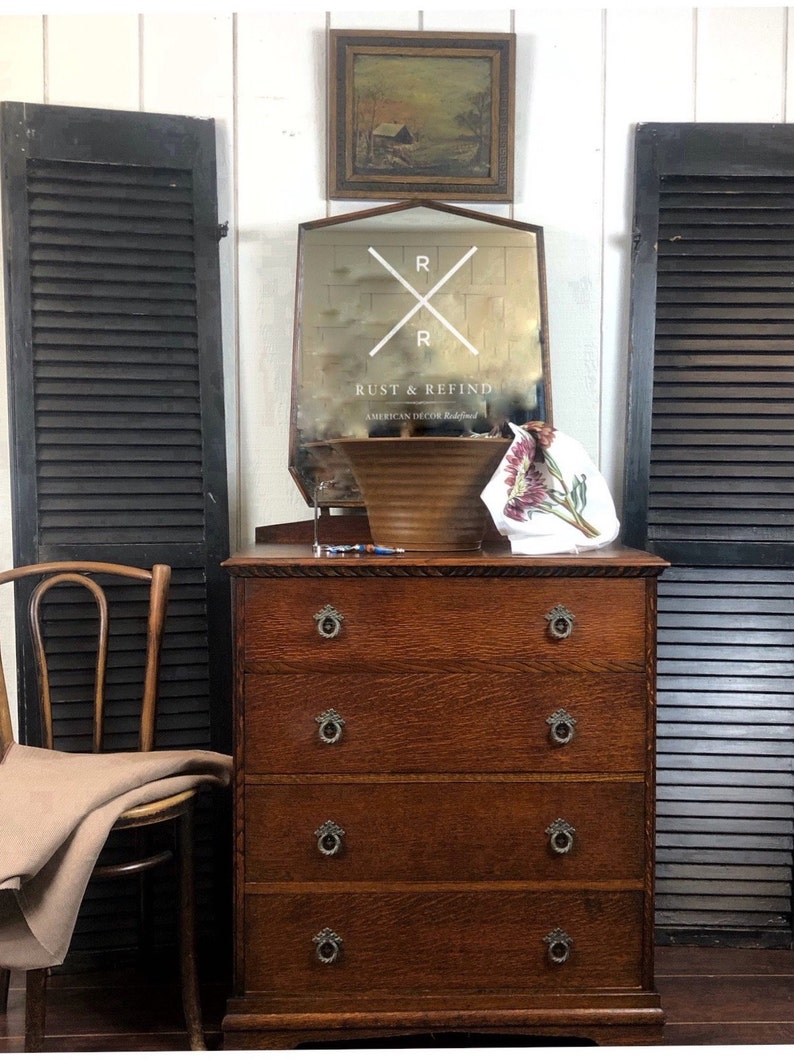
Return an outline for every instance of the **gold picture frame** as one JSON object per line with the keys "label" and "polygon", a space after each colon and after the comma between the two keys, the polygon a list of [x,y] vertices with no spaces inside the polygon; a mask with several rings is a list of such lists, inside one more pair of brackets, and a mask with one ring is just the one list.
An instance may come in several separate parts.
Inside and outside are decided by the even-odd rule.
{"label": "gold picture frame", "polygon": [[420,199],[511,202],[513,197],[515,74],[515,35],[494,33],[439,33],[330,30],[328,189],[330,199]]}

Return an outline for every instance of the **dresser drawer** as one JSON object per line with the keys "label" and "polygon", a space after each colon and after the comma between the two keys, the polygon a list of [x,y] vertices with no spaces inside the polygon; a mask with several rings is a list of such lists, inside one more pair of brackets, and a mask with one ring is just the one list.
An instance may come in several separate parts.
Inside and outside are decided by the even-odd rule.
{"label": "dresser drawer", "polygon": [[248,784],[245,791],[246,873],[247,882],[299,881],[333,883],[353,881],[484,882],[492,881],[643,880],[645,787],[643,782],[540,782],[472,780],[465,782],[384,781],[368,783],[292,783]]}
{"label": "dresser drawer", "polygon": [[469,673],[412,673],[350,677],[334,674],[246,674],[244,687],[246,705],[242,748],[246,772],[251,774],[411,772],[638,771],[646,769],[646,685],[644,673],[521,675],[495,672],[477,675]]}
{"label": "dresser drawer", "polygon": [[[478,578],[299,579],[276,581],[250,579],[245,585],[244,665],[247,670],[272,667],[324,671],[331,669],[430,668],[443,664],[485,662],[516,667],[543,666],[547,668],[643,666],[645,658],[645,583],[643,579],[571,578],[551,579],[492,579],[487,583]],[[572,632],[559,638],[552,635],[550,614],[559,606],[573,615]]]}
{"label": "dresser drawer", "polygon": [[[278,892],[248,895],[245,906],[245,978],[247,990],[307,994],[440,991],[519,990],[559,991],[598,984],[599,989],[641,986],[642,896],[640,892],[491,890],[428,889],[410,892],[343,891],[293,895]],[[562,938],[552,952],[559,959],[569,953],[564,962],[553,963],[550,952],[556,929],[564,932],[571,940],[569,949]]]}

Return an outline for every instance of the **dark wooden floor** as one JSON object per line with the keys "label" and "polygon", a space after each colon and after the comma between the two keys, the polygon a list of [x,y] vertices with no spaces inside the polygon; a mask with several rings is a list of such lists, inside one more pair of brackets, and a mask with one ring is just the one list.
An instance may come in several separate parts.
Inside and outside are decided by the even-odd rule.
{"label": "dark wooden floor", "polygon": [[[657,950],[657,987],[661,993],[667,1018],[664,1043],[670,1045],[794,1045],[794,951],[664,947]],[[129,971],[95,977],[57,975],[51,979],[47,1049],[53,1051],[180,1051],[186,1048],[177,993],[172,988],[138,982],[131,990],[121,988],[130,979]],[[21,1051],[24,1004],[21,976],[13,977],[8,1016],[0,1016],[0,1052]],[[221,1042],[219,1029],[224,1003],[225,988],[217,986],[204,988],[205,1021],[208,1029],[208,1048],[219,1049]]]}

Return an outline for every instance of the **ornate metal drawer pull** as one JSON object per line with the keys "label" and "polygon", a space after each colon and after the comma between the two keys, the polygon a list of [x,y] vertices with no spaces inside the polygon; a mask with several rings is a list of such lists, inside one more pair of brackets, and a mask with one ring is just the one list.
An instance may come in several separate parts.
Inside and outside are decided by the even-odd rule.
{"label": "ornate metal drawer pull", "polygon": [[565,963],[569,958],[571,954],[573,946],[573,938],[560,928],[556,928],[542,939],[548,944],[548,956],[551,962],[557,965]]}
{"label": "ornate metal drawer pull", "polygon": [[550,738],[552,742],[558,745],[564,745],[570,742],[574,735],[574,731],[577,721],[569,712],[564,709],[559,709],[546,718],[546,722],[550,727]]}
{"label": "ornate metal drawer pull", "polygon": [[342,846],[342,839],[345,834],[344,829],[333,821],[329,819],[318,828],[314,833],[317,838],[317,848],[322,855],[329,856],[336,855],[340,850]]}
{"label": "ornate metal drawer pull", "polygon": [[572,850],[574,842],[575,828],[563,819],[559,818],[554,821],[545,829],[545,833],[549,836],[549,845],[552,851],[559,854],[567,854]]}
{"label": "ornate metal drawer pull", "polygon": [[574,625],[574,616],[568,609],[561,605],[556,605],[545,617],[549,624],[548,629],[550,636],[554,639],[564,639],[569,637],[573,631]]}
{"label": "ornate metal drawer pull", "polygon": [[333,964],[341,955],[343,941],[341,937],[329,927],[324,927],[312,940],[315,945],[315,951],[316,957],[322,964]]}
{"label": "ornate metal drawer pull", "polygon": [[319,736],[322,742],[326,744],[334,744],[340,741],[345,723],[344,719],[333,709],[328,709],[314,719],[319,727]]}
{"label": "ornate metal drawer pull", "polygon": [[341,624],[343,620],[343,615],[336,610],[331,604],[327,604],[313,616],[317,624],[317,630],[319,635],[326,639],[331,639],[337,637],[341,630]]}

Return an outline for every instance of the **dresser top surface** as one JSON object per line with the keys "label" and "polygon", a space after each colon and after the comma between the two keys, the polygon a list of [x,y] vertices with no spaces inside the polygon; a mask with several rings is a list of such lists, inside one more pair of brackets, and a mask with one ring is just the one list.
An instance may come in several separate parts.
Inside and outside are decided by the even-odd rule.
{"label": "dresser top surface", "polygon": [[246,577],[296,575],[333,576],[337,573],[346,576],[423,576],[499,576],[657,576],[669,565],[664,559],[646,552],[615,545],[579,553],[564,553],[539,556],[518,556],[512,554],[508,544],[498,542],[484,544],[481,550],[461,552],[408,552],[396,555],[348,554],[315,556],[310,544],[250,544],[221,564],[233,575]]}

